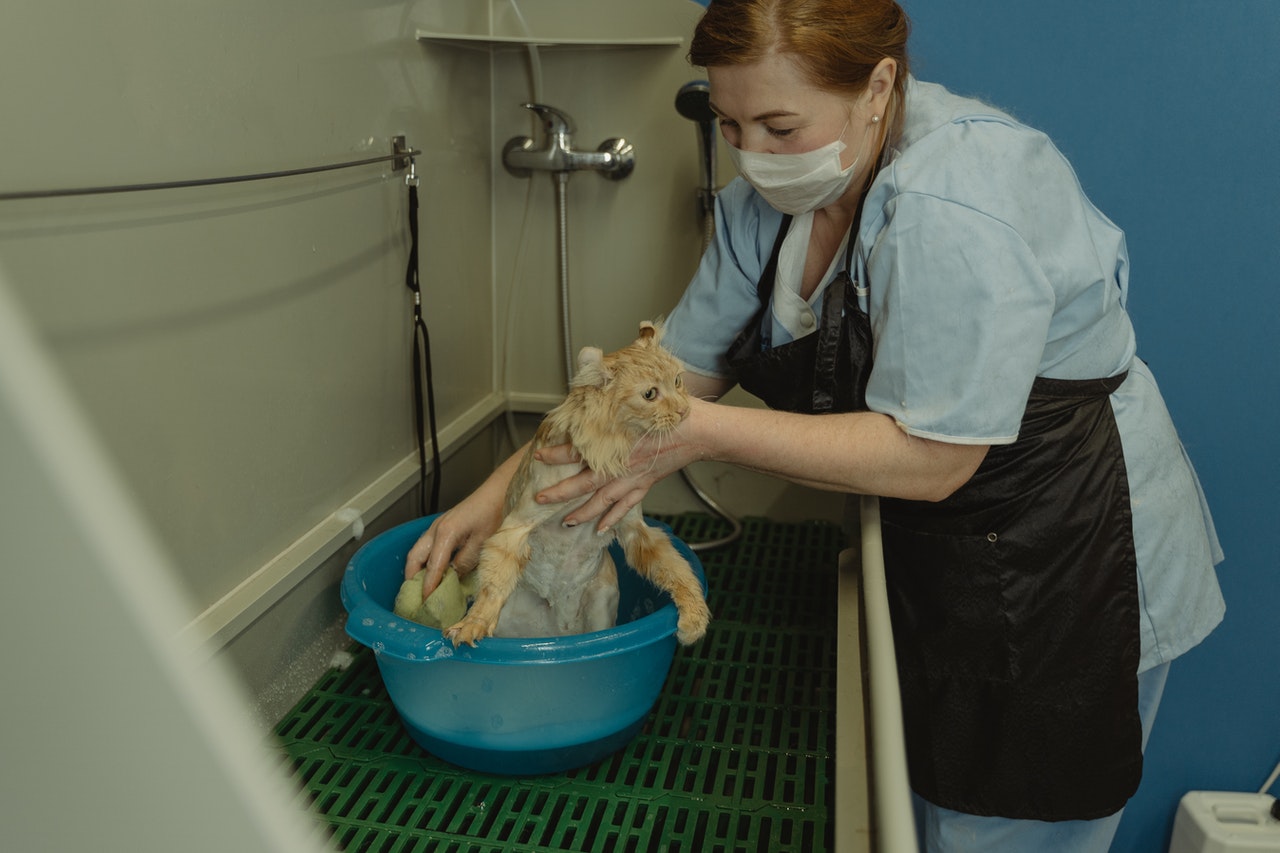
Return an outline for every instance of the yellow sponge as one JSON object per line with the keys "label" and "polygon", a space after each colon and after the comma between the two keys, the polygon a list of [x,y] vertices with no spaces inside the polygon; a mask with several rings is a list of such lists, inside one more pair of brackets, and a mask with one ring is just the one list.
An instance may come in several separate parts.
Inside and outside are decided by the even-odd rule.
{"label": "yellow sponge", "polygon": [[476,572],[470,573],[465,580],[461,579],[453,568],[448,567],[439,585],[424,601],[422,597],[422,575],[404,581],[398,593],[393,608],[396,615],[424,625],[442,630],[461,620],[468,609],[468,597],[474,594]]}

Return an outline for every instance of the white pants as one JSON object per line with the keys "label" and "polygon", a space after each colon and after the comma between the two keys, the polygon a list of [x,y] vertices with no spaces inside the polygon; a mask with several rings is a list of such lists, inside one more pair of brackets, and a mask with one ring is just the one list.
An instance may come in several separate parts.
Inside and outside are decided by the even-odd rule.
{"label": "white pants", "polygon": [[[1124,810],[1101,819],[1052,822],[977,816],[941,808],[913,794],[920,850],[926,853],[1032,853],[1056,851],[1075,853],[1107,853]],[[1169,664],[1165,663],[1139,675],[1139,712],[1142,724],[1144,751],[1167,679]],[[1027,785],[1035,785],[1035,779],[1027,779]]]}

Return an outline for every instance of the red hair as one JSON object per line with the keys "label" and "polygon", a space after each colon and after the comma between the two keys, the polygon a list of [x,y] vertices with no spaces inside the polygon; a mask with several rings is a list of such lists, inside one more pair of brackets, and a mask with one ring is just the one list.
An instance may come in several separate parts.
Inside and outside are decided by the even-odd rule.
{"label": "red hair", "polygon": [[875,66],[886,57],[896,60],[897,70],[890,106],[889,127],[896,132],[899,128],[908,69],[907,43],[910,27],[909,19],[895,0],[711,0],[693,35],[689,56],[691,63],[703,67],[750,64],[774,53],[791,54],[806,77],[818,88],[853,95],[864,91]]}

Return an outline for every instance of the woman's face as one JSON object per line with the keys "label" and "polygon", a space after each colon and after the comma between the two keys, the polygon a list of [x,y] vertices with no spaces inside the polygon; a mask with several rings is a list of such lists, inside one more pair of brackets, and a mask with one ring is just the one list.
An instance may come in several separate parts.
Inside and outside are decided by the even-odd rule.
{"label": "woman's face", "polygon": [[747,65],[719,66],[708,68],[711,107],[719,117],[720,128],[727,142],[740,150],[761,153],[804,153],[829,144],[843,136],[846,146],[841,155],[843,167],[847,167],[858,154],[859,142],[870,116],[864,100],[821,90],[809,82],[787,54],[773,54],[757,62]]}

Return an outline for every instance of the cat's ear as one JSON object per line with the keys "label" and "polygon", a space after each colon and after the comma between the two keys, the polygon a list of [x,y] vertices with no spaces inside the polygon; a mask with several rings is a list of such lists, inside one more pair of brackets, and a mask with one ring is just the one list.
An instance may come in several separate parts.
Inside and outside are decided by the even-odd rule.
{"label": "cat's ear", "polygon": [[591,386],[602,387],[612,377],[604,362],[602,349],[590,346],[586,346],[581,349],[578,356],[577,371],[573,381],[575,387]]}
{"label": "cat's ear", "polygon": [[649,321],[642,321],[639,326],[639,340],[647,340],[653,343],[659,343],[662,336],[662,324]]}

